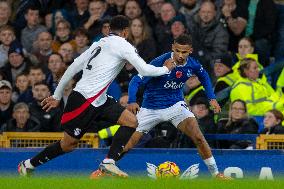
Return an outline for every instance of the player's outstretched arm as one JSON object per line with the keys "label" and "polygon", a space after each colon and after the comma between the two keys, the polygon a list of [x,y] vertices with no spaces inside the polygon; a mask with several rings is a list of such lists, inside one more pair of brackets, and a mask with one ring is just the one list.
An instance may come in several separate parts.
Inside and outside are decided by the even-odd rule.
{"label": "player's outstretched arm", "polygon": [[167,60],[164,65],[163,67],[157,67],[150,64],[148,64],[136,53],[132,53],[127,55],[130,55],[126,57],[125,57],[129,63],[130,63],[136,68],[140,75],[145,76],[160,76],[165,74],[172,70],[176,65],[172,59]]}
{"label": "player's outstretched arm", "polygon": [[141,85],[142,81],[142,76],[137,75],[133,77],[129,84],[128,93],[129,96],[127,108],[128,110],[135,114],[137,114],[137,113],[140,109],[139,105],[136,102],[136,95],[140,85]]}

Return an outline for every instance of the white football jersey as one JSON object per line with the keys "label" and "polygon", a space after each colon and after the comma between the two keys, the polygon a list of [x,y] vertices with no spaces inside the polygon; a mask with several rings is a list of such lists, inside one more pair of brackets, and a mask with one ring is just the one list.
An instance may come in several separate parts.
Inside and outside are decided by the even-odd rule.
{"label": "white football jersey", "polygon": [[165,67],[156,67],[145,63],[145,62],[137,53],[135,48],[128,42],[124,38],[114,35],[113,35],[103,38],[99,41],[92,44],[90,48],[88,49],[77,58],[74,61],[68,68],[65,72],[58,85],[54,93],[53,97],[58,100],[62,98],[63,91],[68,81],[72,79],[75,74],[82,70],[83,70],[83,74],[81,78],[74,89],[76,91],[80,93],[87,99],[91,100],[92,104],[96,107],[103,105],[107,98],[106,93],[108,88],[111,83],[116,77],[124,66],[127,61],[131,64],[136,68],[140,75],[145,76],[158,76],[166,74],[169,70]]}

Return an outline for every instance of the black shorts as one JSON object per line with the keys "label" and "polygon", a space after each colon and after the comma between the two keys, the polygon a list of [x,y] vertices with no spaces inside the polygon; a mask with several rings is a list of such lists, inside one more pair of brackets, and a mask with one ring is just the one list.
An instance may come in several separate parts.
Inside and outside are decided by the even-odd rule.
{"label": "black shorts", "polygon": [[61,125],[65,132],[71,136],[75,138],[80,139],[87,131],[93,124],[94,122],[99,121],[106,121],[113,124],[116,124],[120,116],[125,109],[124,107],[123,107],[111,97],[108,97],[106,102],[102,105],[98,107],[94,107],[91,103],[78,92],[72,91],[68,98],[67,103],[62,116],[61,121]]}

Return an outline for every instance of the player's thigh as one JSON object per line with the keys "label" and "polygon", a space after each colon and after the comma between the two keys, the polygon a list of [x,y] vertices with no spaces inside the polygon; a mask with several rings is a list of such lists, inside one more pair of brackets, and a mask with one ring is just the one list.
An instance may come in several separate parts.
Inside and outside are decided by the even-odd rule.
{"label": "player's thigh", "polygon": [[137,115],[138,122],[138,126],[135,130],[141,133],[147,133],[154,127],[161,122],[162,122],[161,118],[157,112],[157,110],[151,110],[144,108],[140,108],[140,110]]}
{"label": "player's thigh", "polygon": [[75,91],[74,91],[69,95],[68,100],[61,119],[61,125],[64,130],[67,134],[75,139],[80,139],[86,132],[95,118],[99,115],[96,111],[96,108],[89,103],[81,94]]}
{"label": "player's thigh", "polygon": [[178,102],[174,105],[166,109],[165,108],[164,114],[165,114],[164,116],[167,121],[169,121],[177,128],[179,124],[188,118],[195,118],[194,114],[191,112],[185,102],[181,101],[179,102]]}
{"label": "player's thigh", "polygon": [[203,141],[204,139],[204,137],[200,129],[197,121],[195,117],[189,117],[191,118],[187,118],[178,124],[177,128],[182,132],[192,139],[194,142]]}
{"label": "player's thigh", "polygon": [[122,126],[126,126],[136,128],[137,126],[137,119],[135,115],[129,111],[124,107],[121,106],[120,103],[119,103],[112,98],[110,97],[109,96],[105,104],[100,107],[100,115],[98,118],[98,119],[107,121],[110,123],[114,124],[118,124]]}

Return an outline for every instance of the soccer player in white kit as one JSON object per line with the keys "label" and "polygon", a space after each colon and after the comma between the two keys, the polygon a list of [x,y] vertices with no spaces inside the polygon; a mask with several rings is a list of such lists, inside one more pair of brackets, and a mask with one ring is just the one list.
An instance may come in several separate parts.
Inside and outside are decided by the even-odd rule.
{"label": "soccer player in white kit", "polygon": [[107,37],[103,38],[99,41],[94,43],[71,64],[65,72],[60,81],[53,95],[43,100],[42,105],[44,110],[48,111],[52,108],[57,107],[62,97],[63,91],[69,80],[77,73],[83,69],[83,74],[81,79],[76,85],[69,97],[61,119],[61,125],[64,130],[64,137],[59,141],[46,147],[45,149],[32,158],[19,163],[18,167],[18,171],[21,175],[26,176],[30,174],[35,168],[61,155],[72,151],[77,145],[80,139],[91,125],[92,121],[105,120],[121,126],[114,137],[113,141],[106,159],[101,163],[100,168],[105,172],[113,175],[124,176],[128,176],[115,165],[115,161],[119,158],[119,154],[137,127],[137,120],[134,114],[124,108],[117,102],[107,96],[106,92],[109,86],[119,73],[127,61],[134,66],[141,75],[148,76],[159,76],[167,73],[175,67],[173,60],[169,59],[162,67],[156,67],[145,63],[138,55],[135,48],[129,43],[125,39],[128,35],[129,20],[124,16],[116,16],[111,20],[110,27],[112,33]]}

